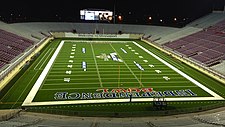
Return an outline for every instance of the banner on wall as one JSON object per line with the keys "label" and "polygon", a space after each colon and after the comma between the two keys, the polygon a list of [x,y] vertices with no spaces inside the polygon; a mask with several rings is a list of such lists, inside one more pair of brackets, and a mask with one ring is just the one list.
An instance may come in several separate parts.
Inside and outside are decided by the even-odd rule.
{"label": "banner on wall", "polygon": [[67,32],[65,33],[65,37],[72,38],[130,38],[130,34],[79,34]]}

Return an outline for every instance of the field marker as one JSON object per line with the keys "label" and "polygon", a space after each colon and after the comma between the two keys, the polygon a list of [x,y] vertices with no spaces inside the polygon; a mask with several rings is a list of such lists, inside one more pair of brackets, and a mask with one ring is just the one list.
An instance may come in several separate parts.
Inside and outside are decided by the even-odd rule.
{"label": "field marker", "polygon": [[160,73],[162,73],[162,71],[160,70],[155,70],[155,72],[159,74]]}
{"label": "field marker", "polygon": [[73,60],[70,60],[67,62],[72,63],[73,63]]}
{"label": "field marker", "polygon": [[86,49],[84,48],[82,48],[82,53],[86,53]]}
{"label": "field marker", "polygon": [[86,71],[87,69],[86,62],[83,61],[82,64],[83,71]]}
{"label": "field marker", "polygon": [[143,56],[139,56],[139,58],[143,58]]}
{"label": "field marker", "polygon": [[152,64],[147,65],[152,68],[153,67],[155,66]]}
{"label": "field marker", "polygon": [[146,63],[149,61],[147,60],[142,60]]}
{"label": "field marker", "polygon": [[74,58],[74,56],[70,56],[70,58]]}
{"label": "field marker", "polygon": [[142,71],[144,71],[144,69],[140,64],[135,61],[133,61],[136,66]]}
{"label": "field marker", "polygon": [[[66,71],[65,73],[70,75],[72,72],[73,71]],[[57,74],[57,76],[58,76],[58,75]]]}
{"label": "field marker", "polygon": [[64,78],[65,83],[66,82],[70,82],[70,78]]}
{"label": "field marker", "polygon": [[93,43],[90,43],[92,51],[93,57],[94,59],[97,72],[100,84],[101,87],[103,87],[100,74],[99,71],[97,63],[95,56],[94,50],[92,44]]}
{"label": "field marker", "polygon": [[169,80],[171,79],[167,76],[163,76],[164,79],[168,81]]}
{"label": "field marker", "polygon": [[72,68],[73,65],[67,65],[68,68]]}
{"label": "field marker", "polygon": [[125,51],[122,47],[121,50],[126,54],[127,54],[126,49]]}

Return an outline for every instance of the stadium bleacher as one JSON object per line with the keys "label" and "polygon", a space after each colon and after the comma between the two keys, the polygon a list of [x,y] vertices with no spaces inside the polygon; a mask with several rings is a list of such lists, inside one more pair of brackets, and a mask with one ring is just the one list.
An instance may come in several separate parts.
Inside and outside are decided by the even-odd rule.
{"label": "stadium bleacher", "polygon": [[225,20],[224,20],[217,23],[216,24],[204,29],[203,30],[185,37],[179,39],[171,42],[166,43],[163,45],[171,49],[176,52],[178,52],[182,54],[186,57],[192,58],[193,59],[207,66],[210,66],[214,64],[223,60],[225,55]]}
{"label": "stadium bleacher", "polygon": [[1,68],[5,65],[10,63],[14,58],[22,53],[27,49],[35,43],[33,41],[26,38],[22,37],[10,32],[0,29],[0,68]]}

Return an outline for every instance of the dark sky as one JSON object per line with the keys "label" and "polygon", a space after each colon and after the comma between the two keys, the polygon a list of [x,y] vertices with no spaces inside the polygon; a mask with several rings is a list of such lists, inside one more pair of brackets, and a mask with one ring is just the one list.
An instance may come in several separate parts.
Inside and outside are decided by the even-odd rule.
{"label": "dark sky", "polygon": [[96,8],[105,9],[109,10],[114,11],[114,4],[115,6],[116,14],[124,16],[124,22],[136,23],[145,24],[147,19],[150,15],[153,19],[157,20],[162,19],[166,22],[176,17],[179,21],[184,19],[190,20],[190,21],[206,14],[217,8],[223,8],[224,4],[225,4],[224,0],[53,0],[32,0],[28,1],[14,0],[6,0],[5,3],[0,5],[0,12],[1,20],[11,22],[26,21],[24,20],[31,21],[68,21],[79,22],[80,17],[79,12],[80,9],[91,8]]}

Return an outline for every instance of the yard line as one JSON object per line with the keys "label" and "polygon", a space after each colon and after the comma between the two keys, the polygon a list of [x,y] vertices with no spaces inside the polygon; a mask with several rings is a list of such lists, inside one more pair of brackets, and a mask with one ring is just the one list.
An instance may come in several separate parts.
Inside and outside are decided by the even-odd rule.
{"label": "yard line", "polygon": [[[74,79],[70,79],[70,81],[79,81],[79,80],[83,81],[84,79],[87,80],[94,80],[99,78],[95,78],[89,77],[91,78],[87,78],[83,77],[85,78]],[[44,81],[63,81],[63,79],[49,78],[48,78]]]}
{"label": "yard line", "polygon": [[99,82],[86,83],[82,82],[83,83],[56,83],[58,84],[54,83],[50,84],[51,83],[46,83],[42,86],[47,86],[50,85],[48,86],[53,85],[57,85],[55,86],[62,85],[66,85],[77,84],[75,85],[80,84],[99,84]]}
{"label": "yard line", "polygon": [[95,53],[93,48],[92,43],[90,43],[92,51],[93,56],[95,63],[98,76],[101,88],[102,87],[103,87],[100,75],[97,63],[95,56]]}
{"label": "yard line", "polygon": [[49,55],[50,57],[52,52],[53,52],[53,48],[46,58],[44,62],[43,61],[39,69],[41,69],[45,62],[49,57]]}
{"label": "yard line", "polygon": [[[54,74],[58,74],[58,72],[54,73],[53,75],[52,73],[48,74],[48,77],[61,76],[77,77],[83,77],[87,78],[84,76],[97,76],[94,74],[85,74],[71,75],[66,74],[64,75],[54,75]],[[151,76],[149,75],[156,76],[154,75],[160,76],[164,76],[165,74],[141,74],[144,76],[149,76],[147,75]],[[106,76],[111,75],[109,76],[113,75],[117,76],[119,74],[117,73],[113,73],[115,74],[112,73],[110,74],[104,74],[104,76]],[[180,75],[178,74],[166,74],[168,76],[179,76],[180,78]],[[124,74],[122,73],[119,75],[124,76],[128,76],[131,74]]]}
{"label": "yard line", "polygon": [[[94,80],[99,78],[93,78],[91,77],[87,78],[83,77],[85,78],[74,79],[70,79],[70,82],[75,81],[79,81],[90,80]],[[63,79],[57,79],[55,78],[56,79],[52,78],[48,79],[50,78],[46,79],[45,81],[63,81]],[[114,77],[110,78],[104,78],[104,80],[113,79],[119,79],[117,77]],[[129,78],[120,78],[123,79],[132,79],[128,77]],[[159,78],[150,78],[153,79],[161,79]],[[146,79],[150,79],[148,78],[143,78]],[[106,82],[107,82],[107,81],[106,80]]]}
{"label": "yard line", "polygon": [[[189,81],[171,81],[169,82],[141,82],[143,83],[147,83],[150,84],[148,83],[155,84],[169,84],[184,83],[192,83]],[[50,84],[52,83],[47,83],[43,85],[57,85],[55,86],[60,85],[66,85],[77,84],[75,85],[80,84],[96,84],[99,82],[85,83],[72,83],[69,82],[65,83],[56,83],[58,84],[54,83]],[[128,82],[130,81],[126,82],[122,82],[125,83],[138,83],[136,82],[132,82],[134,81],[130,82],[132,81]],[[114,82],[105,82],[108,83],[115,83],[115,84],[119,82],[116,81]]]}
{"label": "yard line", "polygon": [[[96,78],[90,77],[82,77],[84,78],[74,79],[70,79],[70,81],[74,81],[85,80],[94,80],[99,78],[97,76]],[[63,81],[63,79],[59,78],[58,79],[56,78],[48,78],[44,81]],[[148,78],[150,77],[145,77],[141,79],[143,79],[143,80],[147,79],[151,80],[152,79],[158,79],[162,80],[162,78],[160,77],[156,77]],[[108,78],[104,77],[104,80],[111,79],[119,79],[116,77],[112,77]],[[173,79],[186,79],[183,77],[173,77]],[[125,77],[127,78],[120,78],[123,79],[132,79],[129,77]],[[77,77],[75,76],[68,76],[68,78]]]}
{"label": "yard line", "polygon": [[[123,62],[129,70],[139,83],[142,87],[144,87],[142,83],[141,81],[140,83],[140,81],[134,73],[126,63],[124,60]],[[122,59],[122,58],[117,51],[112,45],[110,42],[110,45],[120,58]]]}
{"label": "yard line", "polygon": [[[51,89],[45,89],[47,88],[43,89],[39,89],[43,91],[48,91],[49,90],[49,91],[64,90],[71,90],[86,89],[97,89],[101,88],[102,90],[102,87],[95,87],[81,88],[75,88],[69,87],[71,88],[60,88],[56,89],[58,88]],[[151,86],[151,88],[166,88],[177,87],[175,88],[180,87],[182,88],[183,87],[183,88],[188,87],[186,88],[194,87],[192,88],[197,87],[199,86],[174,86],[170,85],[171,86]],[[134,87],[119,87],[124,89],[129,88],[136,88]],[[117,87],[107,87],[108,90],[110,88],[115,89],[113,88],[117,89]]]}
{"label": "yard line", "polygon": [[[46,55],[50,53],[47,52],[49,52],[51,48],[48,49],[48,50],[42,58],[34,68],[35,71],[37,67],[41,62],[44,57],[45,58]],[[39,67],[39,69],[40,69],[40,68]]]}

